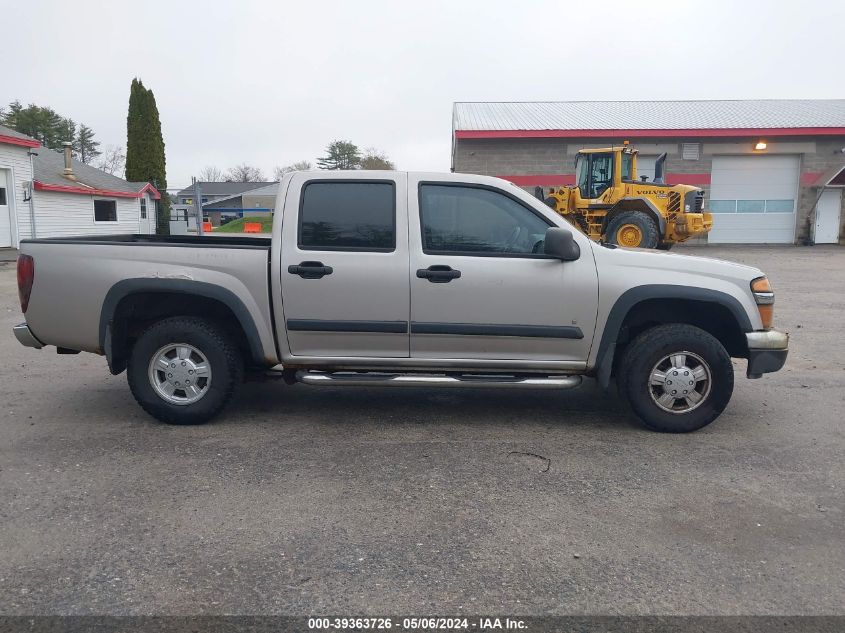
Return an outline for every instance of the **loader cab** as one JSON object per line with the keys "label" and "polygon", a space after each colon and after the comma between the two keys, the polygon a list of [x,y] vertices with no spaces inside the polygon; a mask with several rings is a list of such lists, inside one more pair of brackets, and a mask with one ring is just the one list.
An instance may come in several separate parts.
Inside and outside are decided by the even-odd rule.
{"label": "loader cab", "polygon": [[598,151],[581,151],[576,158],[576,182],[581,198],[591,200],[601,198],[614,184],[614,177],[619,168],[615,164],[615,152],[606,150]]}

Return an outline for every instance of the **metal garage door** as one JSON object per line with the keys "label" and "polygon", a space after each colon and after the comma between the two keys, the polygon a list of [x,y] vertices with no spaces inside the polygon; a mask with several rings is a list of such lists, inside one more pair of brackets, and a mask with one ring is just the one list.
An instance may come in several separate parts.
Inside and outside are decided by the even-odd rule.
{"label": "metal garage door", "polygon": [[11,228],[10,201],[9,199],[13,193],[8,186],[7,170],[0,169],[0,247],[6,247],[11,246],[12,242]]}
{"label": "metal garage door", "polygon": [[795,214],[799,180],[799,156],[718,156],[713,158],[709,208],[714,214],[714,226],[708,236],[709,243],[793,243],[795,232]]}

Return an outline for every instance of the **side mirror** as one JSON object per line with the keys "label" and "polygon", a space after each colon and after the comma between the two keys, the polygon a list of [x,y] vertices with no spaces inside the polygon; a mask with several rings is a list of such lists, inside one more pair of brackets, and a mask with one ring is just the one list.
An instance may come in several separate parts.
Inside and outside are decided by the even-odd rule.
{"label": "side mirror", "polygon": [[580,248],[578,244],[575,240],[571,231],[560,227],[549,227],[545,235],[544,248],[545,254],[554,257],[563,261],[574,261],[580,258]]}

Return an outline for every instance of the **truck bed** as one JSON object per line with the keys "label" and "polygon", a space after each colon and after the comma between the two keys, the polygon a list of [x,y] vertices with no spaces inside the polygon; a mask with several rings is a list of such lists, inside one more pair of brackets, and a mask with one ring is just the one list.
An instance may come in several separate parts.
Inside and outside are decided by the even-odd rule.
{"label": "truck bed", "polygon": [[199,236],[195,235],[183,236],[165,236],[141,234],[122,234],[118,235],[84,236],[53,238],[46,238],[34,240],[22,240],[22,243],[65,244],[113,244],[147,246],[166,246],[170,245],[212,247],[269,249],[271,241],[269,237],[217,236]]}
{"label": "truck bed", "polygon": [[135,293],[192,293],[228,301],[227,306],[254,323],[251,339],[256,359],[269,366],[278,362],[269,293],[270,238],[195,236],[159,236],[134,234],[48,238],[21,241],[21,253],[34,257],[35,276],[26,319],[33,334],[45,343],[59,347],[103,354],[106,350],[106,329],[124,295]]}

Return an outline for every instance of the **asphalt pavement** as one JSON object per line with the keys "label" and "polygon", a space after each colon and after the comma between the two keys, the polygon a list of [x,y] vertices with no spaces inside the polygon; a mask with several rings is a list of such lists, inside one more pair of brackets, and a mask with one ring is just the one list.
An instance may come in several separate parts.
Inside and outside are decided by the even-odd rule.
{"label": "asphalt pavement", "polygon": [[845,312],[845,247],[682,247],[679,251],[757,264],[771,276],[777,295],[776,324],[793,335],[786,369],[753,382],[744,378],[744,361],[738,361],[734,398],[720,420],[689,436],[646,432],[615,397],[590,384],[572,392],[457,391],[323,388],[249,383],[223,417],[204,427],[170,427],[152,420],[134,403],[123,376],[111,377],[101,357],[22,348],[9,329],[20,321],[13,263],[0,264],[0,481],[0,613],[7,614],[727,614],[845,614],[845,345],[841,331]]}

